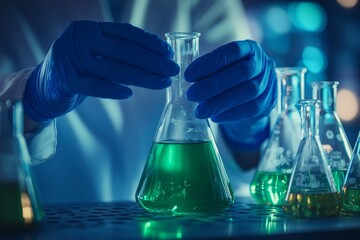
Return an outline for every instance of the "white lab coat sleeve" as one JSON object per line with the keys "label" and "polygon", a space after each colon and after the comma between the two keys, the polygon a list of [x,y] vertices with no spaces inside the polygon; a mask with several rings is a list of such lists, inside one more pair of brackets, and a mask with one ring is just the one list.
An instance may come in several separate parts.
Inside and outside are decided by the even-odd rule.
{"label": "white lab coat sleeve", "polygon": [[[54,120],[46,124],[40,124],[31,132],[24,134],[25,139],[27,144],[31,159],[31,164],[35,165],[44,161],[50,158],[55,154],[57,140],[56,121]],[[34,68],[28,68],[17,72],[4,75],[0,75],[0,100],[4,101],[8,99],[12,101],[21,101],[22,99],[27,80]]]}

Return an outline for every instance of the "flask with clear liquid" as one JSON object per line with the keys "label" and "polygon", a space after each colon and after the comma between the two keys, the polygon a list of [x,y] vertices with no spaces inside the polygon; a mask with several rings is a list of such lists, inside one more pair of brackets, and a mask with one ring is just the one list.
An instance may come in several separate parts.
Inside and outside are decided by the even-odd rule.
{"label": "flask with clear liquid", "polygon": [[262,154],[259,166],[255,173],[250,186],[250,192],[253,199],[257,202],[261,204],[277,206],[281,206],[285,198],[293,166],[295,156],[300,140],[300,116],[295,104],[300,100],[304,98],[304,85],[306,68],[296,67],[288,67],[284,68],[276,68],[277,79],[278,83],[278,108],[279,114],[275,124],[272,130],[267,144]]}
{"label": "flask with clear liquid", "polygon": [[136,193],[136,201],[145,209],[151,212],[176,214],[201,214],[221,211],[226,209],[234,203],[234,194],[208,122],[208,120],[195,118],[195,111],[197,104],[187,100],[186,92],[190,84],[184,80],[184,72],[188,65],[199,56],[199,33],[183,32],[174,32],[165,34],[168,42],[174,51],[174,60],[180,65],[180,71],[178,75],[172,78],[172,84],[167,90],[167,100],[156,134],[155,138],[144,169]]}
{"label": "flask with clear liquid", "polygon": [[20,228],[34,226],[44,218],[44,213],[40,204],[36,188],[29,164],[30,164],[30,158],[25,140],[23,134],[23,117],[22,106],[20,102],[12,102],[9,100],[1,100],[0,103],[0,230],[8,230],[14,228]]}
{"label": "flask with clear liquid", "polygon": [[320,101],[313,100],[303,100],[299,101],[301,120],[301,124],[302,136],[295,160],[294,168],[289,183],[289,187],[283,207],[285,211],[297,217],[311,218],[332,216],[338,214],[341,208],[341,203],[340,196],[336,189],[334,179],[319,138],[319,107]]}
{"label": "flask with clear liquid", "polygon": [[343,210],[359,214],[360,212],[360,130],[355,144],[351,159],[350,165],[347,172],[341,194],[343,206]]}
{"label": "flask with clear liquid", "polygon": [[312,86],[313,92],[313,98],[321,101],[321,109],[319,119],[319,132],[320,140],[324,149],[327,159],[333,173],[337,191],[340,192],[343,185],[346,172],[349,166],[351,154],[351,147],[341,122],[336,111],[336,103],[337,87],[340,82],[334,81],[322,81],[318,82],[314,82]]}

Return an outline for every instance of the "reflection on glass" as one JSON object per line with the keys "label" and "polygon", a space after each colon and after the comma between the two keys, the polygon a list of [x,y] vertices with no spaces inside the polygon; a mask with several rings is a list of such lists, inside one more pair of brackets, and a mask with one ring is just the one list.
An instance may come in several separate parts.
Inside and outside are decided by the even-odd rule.
{"label": "reflection on glass", "polygon": [[142,238],[159,239],[182,239],[183,237],[183,230],[181,226],[174,226],[174,224],[170,224],[167,222],[152,221],[148,221],[144,223],[143,222],[141,227],[142,233]]}

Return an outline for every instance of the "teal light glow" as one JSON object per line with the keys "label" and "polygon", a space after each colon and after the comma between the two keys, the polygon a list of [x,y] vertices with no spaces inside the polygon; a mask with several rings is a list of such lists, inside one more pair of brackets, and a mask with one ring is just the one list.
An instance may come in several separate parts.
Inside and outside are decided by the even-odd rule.
{"label": "teal light glow", "polygon": [[325,27],[327,23],[327,19],[326,14],[323,8],[319,5],[315,3],[305,2],[294,2],[289,5],[289,11],[288,11],[291,22],[298,28],[306,31],[317,32],[322,31]]}
{"label": "teal light glow", "polygon": [[266,20],[269,27],[275,32],[281,34],[285,33],[289,31],[291,27],[290,21],[289,21],[287,12],[282,8],[278,7],[270,7],[266,14]]}
{"label": "teal light glow", "polygon": [[305,47],[302,53],[303,62],[310,72],[315,73],[319,73],[325,70],[327,66],[327,58],[324,52],[320,49],[316,47],[310,46],[306,46],[308,47]]}

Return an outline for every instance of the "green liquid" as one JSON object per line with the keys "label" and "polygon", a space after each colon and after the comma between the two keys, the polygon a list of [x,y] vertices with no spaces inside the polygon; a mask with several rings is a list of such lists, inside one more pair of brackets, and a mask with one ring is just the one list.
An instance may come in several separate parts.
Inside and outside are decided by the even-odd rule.
{"label": "green liquid", "polygon": [[333,176],[335,184],[335,185],[337,192],[340,192],[343,186],[346,174],[346,170],[334,170],[336,171],[332,171]]}
{"label": "green liquid", "polygon": [[297,217],[313,218],[320,217],[325,217],[337,215],[340,211],[341,207],[341,201],[340,197],[338,193],[316,193],[302,192],[300,193],[290,193],[288,198],[283,206],[284,210],[289,213]]}
{"label": "green liquid", "polygon": [[22,213],[21,194],[19,184],[16,182],[10,182],[8,183],[1,183],[0,186],[0,226],[3,227],[18,225],[24,224],[23,214]]}
{"label": "green liquid", "polygon": [[22,191],[18,182],[2,182],[0,185],[0,230],[9,230],[21,228],[26,227],[34,226],[41,221],[44,216],[44,213],[42,209],[34,209],[34,207],[27,191]]}
{"label": "green liquid", "polygon": [[356,186],[346,187],[344,187],[342,197],[343,204],[343,208],[348,211],[360,213],[360,185]]}
{"label": "green liquid", "polygon": [[221,161],[219,153],[214,148],[211,142],[189,143],[168,143],[154,143],[148,159],[136,194],[138,203],[147,210],[152,212],[182,214],[219,212],[229,207],[234,203],[234,194]]}
{"label": "green liquid", "polygon": [[267,172],[257,171],[251,183],[250,188],[250,192],[253,199],[257,202],[261,204],[269,205],[278,206],[282,205],[285,199],[288,188],[290,178],[292,174],[288,174],[276,172]]}

